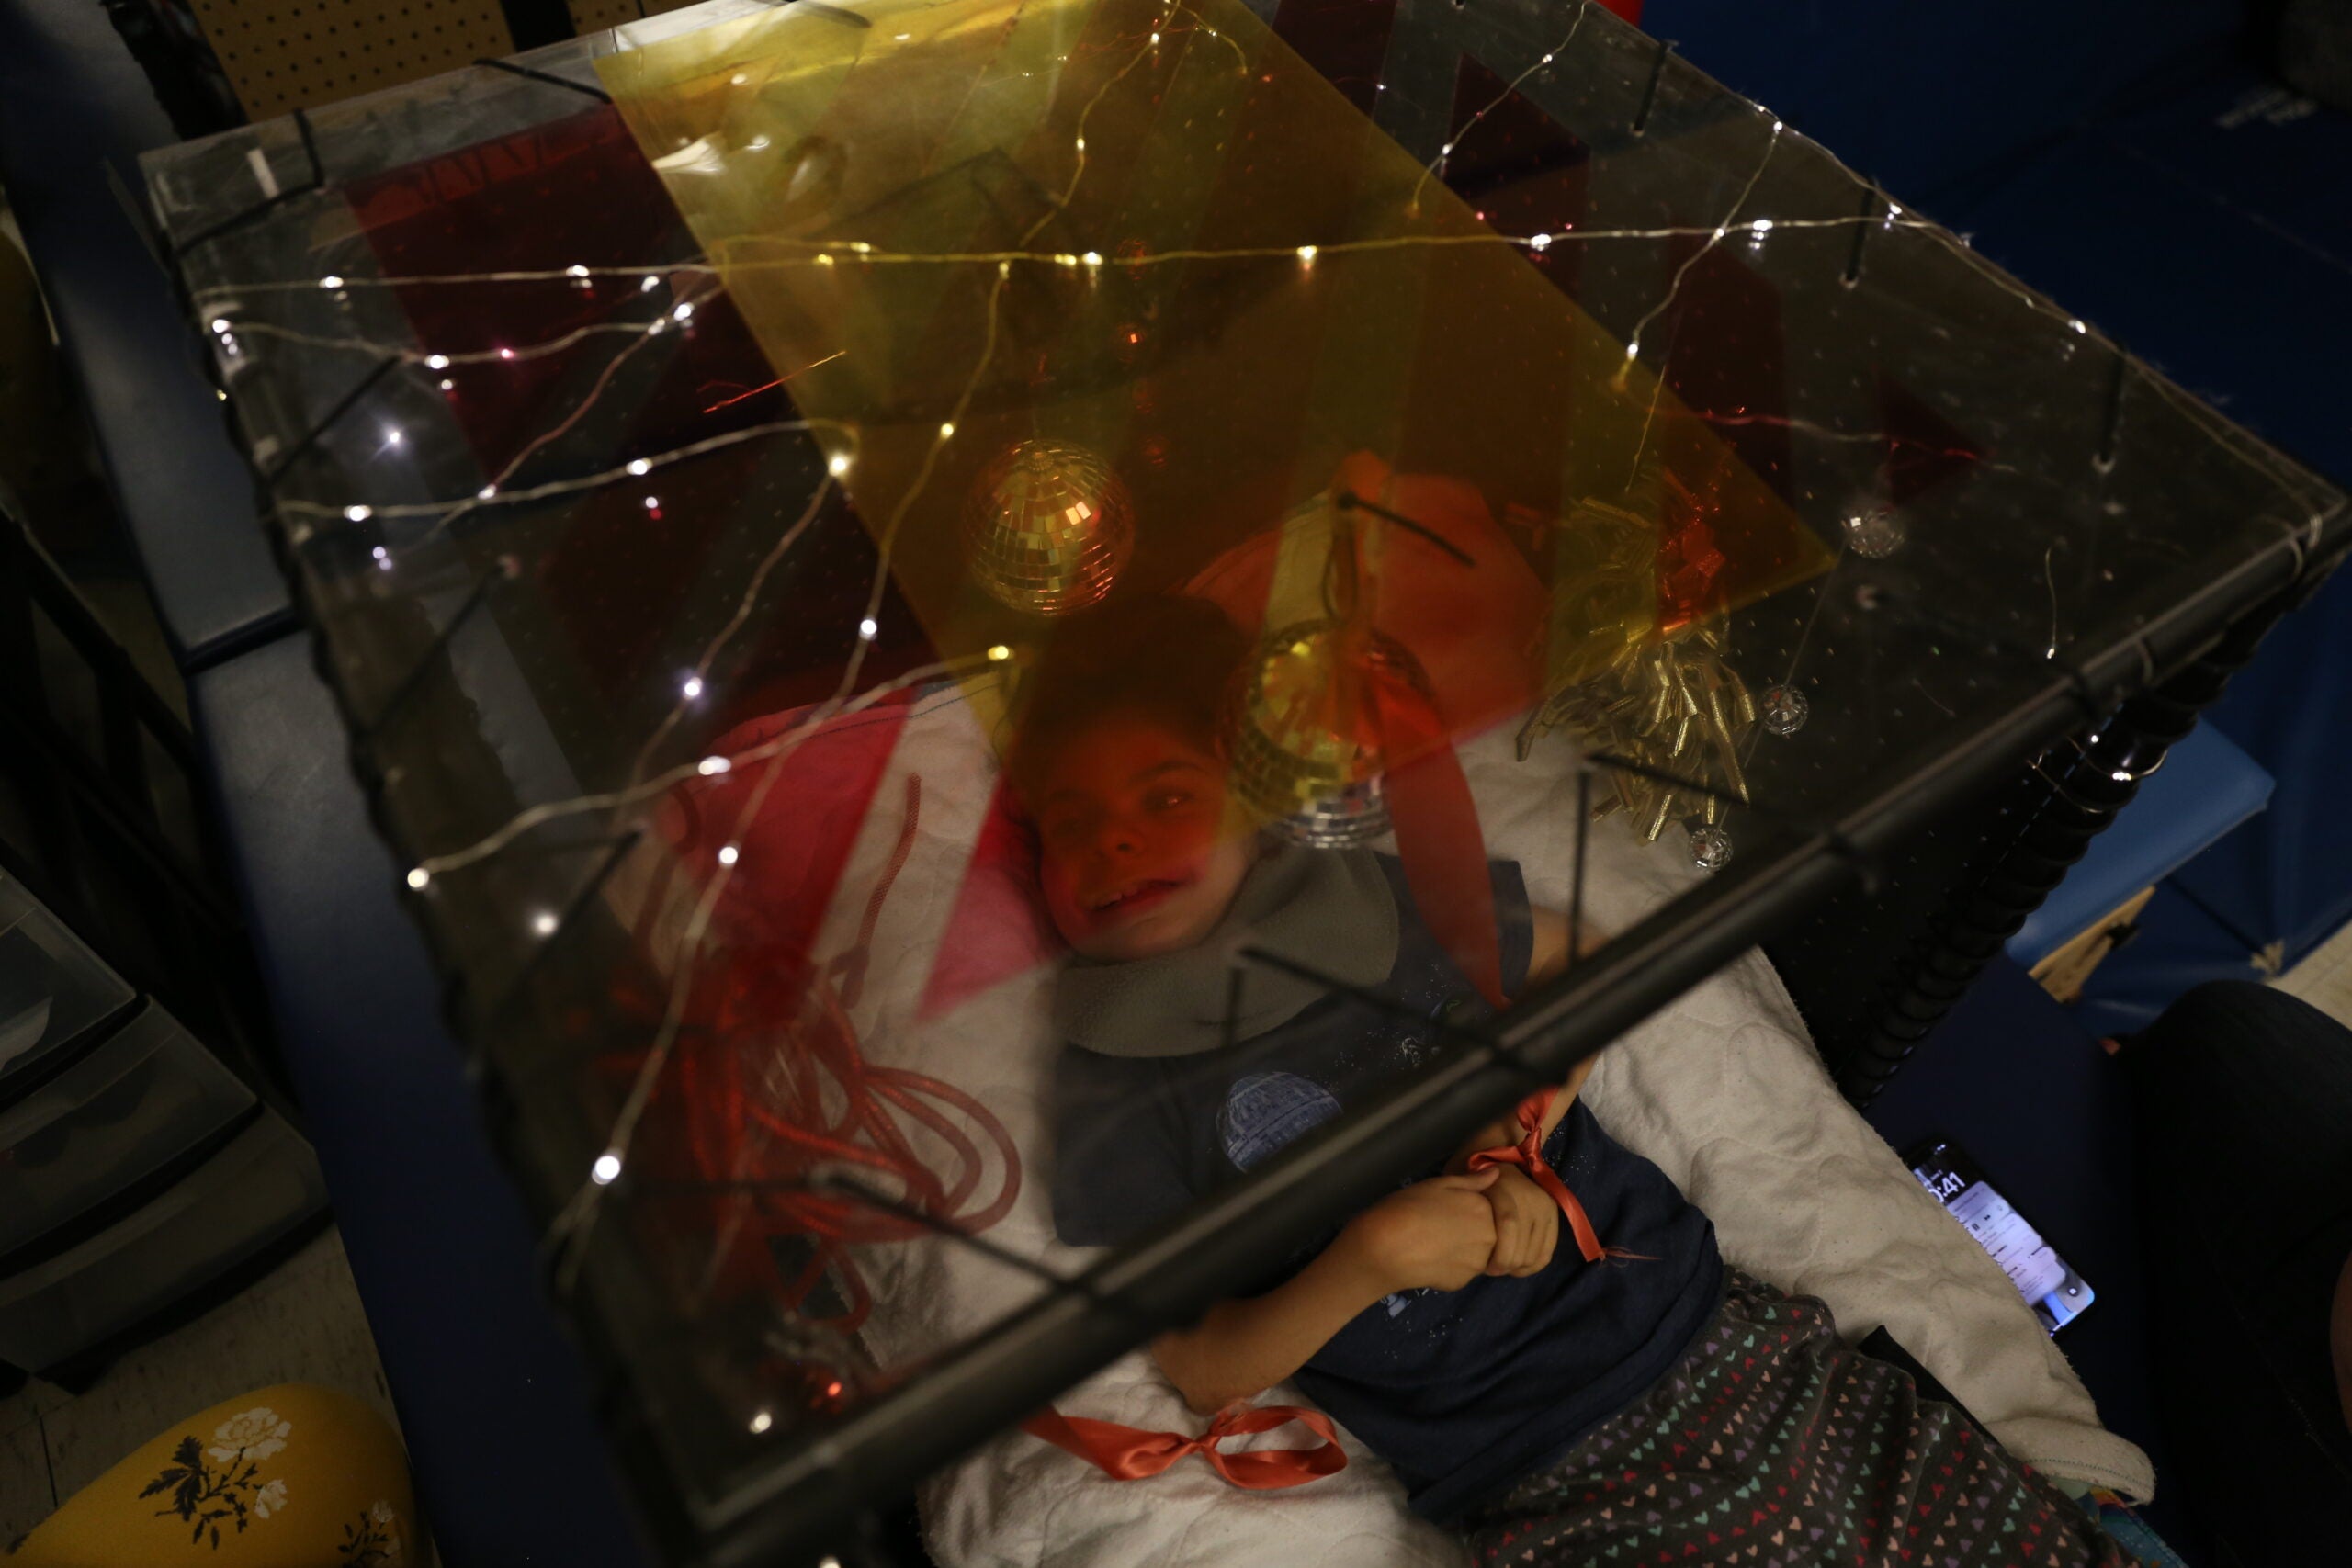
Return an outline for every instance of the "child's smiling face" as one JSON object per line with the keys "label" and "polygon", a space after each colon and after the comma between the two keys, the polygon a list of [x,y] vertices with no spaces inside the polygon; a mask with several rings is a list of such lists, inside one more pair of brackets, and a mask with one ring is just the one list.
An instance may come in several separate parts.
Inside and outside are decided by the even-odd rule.
{"label": "child's smiling face", "polygon": [[1109,716],[1062,741],[1035,782],[1032,805],[1040,837],[1040,876],[1046,907],[1061,936],[1081,955],[1102,961],[1128,961],[1176,951],[1201,942],[1224,916],[1251,863],[1251,837],[1228,814],[1222,762],[1167,728],[1144,716]]}

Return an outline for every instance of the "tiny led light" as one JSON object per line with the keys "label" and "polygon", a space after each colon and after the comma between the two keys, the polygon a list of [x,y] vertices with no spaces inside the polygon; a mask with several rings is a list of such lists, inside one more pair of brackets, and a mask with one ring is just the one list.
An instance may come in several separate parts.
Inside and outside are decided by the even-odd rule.
{"label": "tiny led light", "polygon": [[550,911],[541,910],[533,915],[529,925],[534,933],[543,937],[552,935],[558,928],[558,918]]}
{"label": "tiny led light", "polygon": [[2125,770],[2116,770],[2111,773],[2111,778],[2114,782],[2124,783],[2132,782],[2132,774]]}
{"label": "tiny led light", "polygon": [[448,356],[438,353],[427,355],[424,362],[428,368],[438,370],[447,368],[450,363]]}
{"label": "tiny led light", "polygon": [[876,621],[870,617],[861,619],[858,628],[860,637],[870,642],[878,635],[878,626]]}
{"label": "tiny led light", "polygon": [[1317,247],[1311,244],[1298,246],[1297,254],[1302,263],[1312,265],[1317,254]]}
{"label": "tiny led light", "polygon": [[773,1424],[773,1416],[768,1412],[763,1410],[755,1414],[751,1419],[748,1428],[754,1434],[761,1434],[769,1430]]}
{"label": "tiny led light", "polygon": [[372,558],[379,562],[385,561],[389,555],[388,549],[382,546],[377,546],[372,548],[370,553]]}
{"label": "tiny led light", "polygon": [[680,301],[673,310],[672,314],[674,320],[683,322],[691,319],[695,309],[692,301]]}
{"label": "tiny led light", "polygon": [[834,477],[838,478],[846,474],[853,465],[853,460],[847,453],[836,453],[828,459],[828,471]]}
{"label": "tiny led light", "polygon": [[446,392],[454,389],[455,382],[447,378],[443,378],[438,383],[438,389]]}
{"label": "tiny led light", "polygon": [[1529,237],[1528,243],[1531,249],[1541,252],[1548,248],[1553,237],[1548,233],[1537,233]]}
{"label": "tiny led light", "polygon": [[597,1185],[608,1185],[617,1179],[622,1168],[622,1161],[617,1154],[608,1151],[598,1156],[593,1164],[591,1173],[592,1179]]}
{"label": "tiny led light", "polygon": [[740,848],[732,843],[721,847],[717,856],[720,864],[731,866],[737,863],[740,858]]}
{"label": "tiny led light", "polygon": [[661,504],[659,497],[654,495],[648,495],[643,498],[643,507],[650,512],[658,512]]}
{"label": "tiny led light", "polygon": [[641,457],[630,461],[626,466],[627,472],[633,476],[642,476],[650,472],[652,466],[650,460]]}
{"label": "tiny led light", "polygon": [[1012,658],[1012,650],[1007,645],[999,644],[990,646],[987,651],[988,658],[993,661],[1003,661]]}
{"label": "tiny led light", "polygon": [[339,275],[330,274],[319,279],[319,287],[323,289],[332,290],[343,288],[345,280]]}
{"label": "tiny led light", "polygon": [[952,422],[944,422],[939,428],[939,434],[942,440],[951,439],[956,432],[956,424]]}
{"label": "tiny led light", "polygon": [[2070,328],[2078,334],[2087,334],[2087,324],[2080,319],[2072,319],[2069,322]]}
{"label": "tiny led light", "polygon": [[748,73],[739,72],[730,75],[730,85],[738,86],[747,85],[750,80]]}
{"label": "tiny led light", "polygon": [[1102,263],[1101,253],[1090,250],[1082,254],[1080,258],[1087,267],[1099,267]]}
{"label": "tiny led light", "polygon": [[372,516],[372,508],[363,504],[354,504],[345,507],[344,514],[346,519],[353,522],[364,522]]}
{"label": "tiny led light", "polygon": [[493,499],[498,492],[496,484],[492,483],[482,486],[477,492],[477,499],[486,501]]}
{"label": "tiny led light", "polygon": [[406,875],[406,885],[413,890],[422,890],[430,883],[431,874],[424,868],[420,866],[411,869]]}
{"label": "tiny led light", "polygon": [[640,286],[640,292],[650,293],[659,286],[659,276],[648,274],[642,280]]}
{"label": "tiny led light", "polygon": [[702,695],[705,688],[702,679],[696,675],[688,675],[682,683],[682,691],[684,697],[689,701],[697,699]]}
{"label": "tiny led light", "polygon": [[515,351],[511,347],[503,347],[496,351],[498,358],[503,361],[512,361],[515,356]]}
{"label": "tiny led light", "polygon": [[586,265],[580,264],[573,264],[566,268],[566,275],[576,279],[583,279],[590,276],[590,270]]}
{"label": "tiny led light", "polygon": [[227,335],[232,330],[232,324],[226,317],[213,319],[209,328],[217,334]]}
{"label": "tiny led light", "polygon": [[705,776],[713,776],[727,773],[731,768],[731,761],[724,755],[714,755],[704,757],[697,765],[699,773]]}

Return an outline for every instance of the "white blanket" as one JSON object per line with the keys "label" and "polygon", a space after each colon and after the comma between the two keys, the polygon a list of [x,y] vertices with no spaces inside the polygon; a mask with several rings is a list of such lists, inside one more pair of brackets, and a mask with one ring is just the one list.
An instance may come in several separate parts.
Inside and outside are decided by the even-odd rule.
{"label": "white blanket", "polygon": [[[1623,1145],[1657,1163],[1713,1220],[1727,1259],[1782,1289],[1825,1298],[1849,1340],[1883,1325],[2017,1455],[2052,1475],[2147,1498],[2154,1482],[2146,1456],[2099,1426],[2090,1397],[2006,1277],[1835,1090],[1769,964],[1753,952],[1609,1048],[1583,1091],[1598,1117]],[[1342,1473],[1295,1490],[1252,1494],[1229,1487],[1196,1459],[1147,1482],[1115,1483],[1058,1449],[1011,1431],[935,1476],[921,1495],[929,1549],[942,1568],[1457,1568],[1467,1557],[1457,1541],[1411,1515],[1387,1469],[1353,1443]],[[922,831],[877,928],[860,1025],[876,1058],[940,1077],[978,1096],[1006,1125],[1029,1167],[1021,1199],[990,1239],[1071,1272],[1091,1257],[1055,1241],[1045,1180],[1051,1155],[1044,1096],[1057,1043],[1047,1024],[1051,974],[1038,970],[999,985],[940,1017],[918,1021],[916,1005],[978,830],[992,760],[965,706],[933,699],[906,729],[876,800],[896,803],[906,773],[924,779]],[[963,1247],[936,1243],[872,1248],[861,1258],[877,1301],[865,1337],[886,1369],[936,1355],[1035,1295],[1035,1280]],[[1500,732],[1464,749],[1491,854],[1520,862],[1535,901],[1565,908],[1574,837],[1573,773],[1564,749],[1519,765]],[[1678,837],[1645,848],[1612,821],[1592,833],[1586,910],[1604,930],[1620,930],[1694,882]],[[1139,1350],[1062,1396],[1063,1411],[1166,1431],[1201,1427]],[[866,822],[828,924],[828,940],[845,945],[899,830],[899,813],[881,809]],[[1264,1447],[1308,1441],[1292,1427],[1258,1440]],[[1301,1403],[1287,1387],[1268,1400]]]}

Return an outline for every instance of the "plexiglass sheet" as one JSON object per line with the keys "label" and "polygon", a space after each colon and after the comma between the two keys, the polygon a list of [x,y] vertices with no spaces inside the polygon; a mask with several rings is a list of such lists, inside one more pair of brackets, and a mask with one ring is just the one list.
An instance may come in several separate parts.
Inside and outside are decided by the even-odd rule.
{"label": "plexiglass sheet", "polygon": [[821,1436],[1103,1257],[1313,1146],[1384,1090],[1476,1048],[1517,998],[1766,845],[1885,802],[1888,782],[2265,560],[2331,550],[2340,498],[1759,108],[1705,80],[1599,6],[1118,0],[808,0],[777,10],[723,5],[156,155],[150,185],[379,806],[499,1105],[514,1169],[545,1216],[551,1280],[624,1375],[662,1508],[715,1530],[743,1521]]}

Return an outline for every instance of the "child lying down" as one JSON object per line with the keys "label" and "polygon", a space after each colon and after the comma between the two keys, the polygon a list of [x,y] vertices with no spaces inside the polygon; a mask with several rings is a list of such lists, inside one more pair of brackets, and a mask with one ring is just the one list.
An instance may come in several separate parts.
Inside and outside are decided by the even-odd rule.
{"label": "child lying down", "polygon": [[[1393,1467],[1422,1514],[1464,1531],[1479,1563],[1583,1564],[1624,1541],[1645,1562],[2126,1565],[2119,1547],[2050,1483],[2012,1459],[1950,1405],[1920,1398],[1907,1372],[1844,1347],[1824,1303],[1783,1293],[1723,1264],[1710,1223],[1656,1166],[1619,1146],[1577,1098],[1582,1071],[1551,1093],[1539,1133],[1544,1159],[1573,1195],[1564,1205],[1521,1168],[1470,1168],[1475,1152],[1519,1143],[1516,1123],[1482,1129],[1446,1163],[1353,1216],[1252,1294],[1222,1303],[1151,1347],[1158,1366],[1194,1411],[1206,1416],[1290,1379]],[[1227,955],[1242,939],[1260,942],[1429,1018],[1492,1015],[1421,915],[1396,863],[1363,851],[1305,851],[1234,830],[1219,750],[1216,702],[1244,646],[1218,611],[1177,601],[1122,612],[1110,639],[1074,626],[1031,686],[1007,761],[1039,833],[1039,881],[1051,919],[1075,954],[1056,992],[1054,1223],[1065,1244],[1114,1245],[1178,1211],[1442,1050],[1432,1028],[1330,992],[1253,976],[1227,1039]],[[1491,866],[1507,995],[1558,971],[1568,957],[1566,919],[1528,905],[1517,866]],[[1561,1238],[1564,1208],[1589,1224],[1583,1245]]]}

